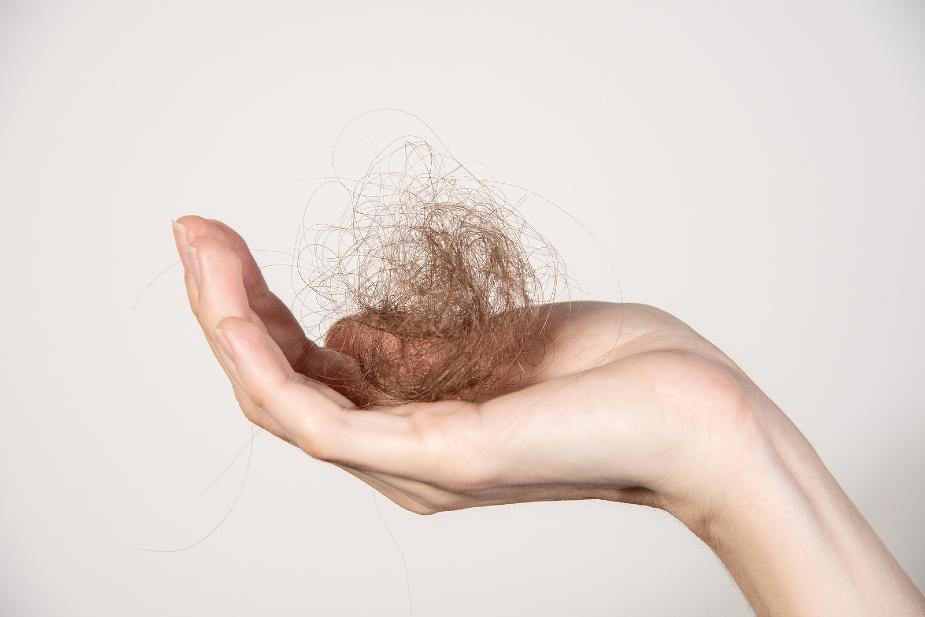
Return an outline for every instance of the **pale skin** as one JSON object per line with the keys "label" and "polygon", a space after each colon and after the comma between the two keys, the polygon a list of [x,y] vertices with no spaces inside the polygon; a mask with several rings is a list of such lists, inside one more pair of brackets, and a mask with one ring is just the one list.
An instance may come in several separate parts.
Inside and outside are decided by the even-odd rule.
{"label": "pale skin", "polygon": [[288,308],[270,290],[243,239],[223,223],[187,215],[173,224],[190,304],[214,355],[226,372],[244,415],[253,423],[318,459],[341,467],[404,508],[422,514],[480,506],[543,500],[601,499],[659,507],[677,518],[718,554],[758,616],[925,616],[925,598],[826,468],[817,453],[788,417],[719,349],[675,317],[648,305],[593,302],[547,305],[548,322],[540,342],[545,353],[517,387],[472,400],[386,404],[365,386],[349,353],[350,323],[341,323],[328,334],[325,347],[308,339]]}

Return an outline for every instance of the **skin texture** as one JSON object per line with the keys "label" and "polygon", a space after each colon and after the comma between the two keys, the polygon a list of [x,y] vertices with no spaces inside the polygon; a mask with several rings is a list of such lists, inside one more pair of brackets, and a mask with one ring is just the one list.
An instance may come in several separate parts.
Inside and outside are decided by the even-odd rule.
{"label": "skin texture", "polygon": [[343,468],[402,507],[421,514],[514,502],[595,498],[646,505],[672,513],[717,553],[758,615],[925,616],[925,599],[823,464],[811,445],[780,409],[725,354],[678,319],[652,306],[590,302],[547,305],[548,324],[535,348],[544,353],[516,390],[492,392],[473,399],[387,405],[364,384],[348,351],[352,337],[363,335],[347,319],[333,326],[323,347],[309,340],[284,303],[270,292],[242,237],[218,221],[187,215],[173,224],[192,309],[217,360],[225,370],[246,418],[315,458]]}

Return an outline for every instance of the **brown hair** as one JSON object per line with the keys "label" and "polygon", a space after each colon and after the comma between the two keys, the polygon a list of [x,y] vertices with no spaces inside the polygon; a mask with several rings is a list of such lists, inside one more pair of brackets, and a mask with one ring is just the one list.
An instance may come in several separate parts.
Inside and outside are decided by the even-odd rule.
{"label": "brown hair", "polygon": [[312,314],[329,325],[327,342],[354,357],[367,384],[381,395],[375,398],[397,403],[455,398],[477,399],[499,390],[516,387],[528,364],[538,363],[543,351],[535,344],[543,324],[539,305],[556,297],[563,270],[557,252],[525,220],[497,186],[474,176],[466,166],[422,141],[406,141],[376,157],[366,176],[349,186],[350,206],[340,224],[313,228],[317,235],[299,251],[299,270],[318,307]]}

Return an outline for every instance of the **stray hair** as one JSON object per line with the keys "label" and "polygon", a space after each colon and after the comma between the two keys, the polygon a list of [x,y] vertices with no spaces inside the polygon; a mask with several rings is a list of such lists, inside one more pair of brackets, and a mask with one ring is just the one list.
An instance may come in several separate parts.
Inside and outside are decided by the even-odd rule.
{"label": "stray hair", "polygon": [[545,322],[540,306],[556,297],[564,271],[558,253],[521,215],[494,183],[476,178],[466,166],[421,140],[400,140],[376,156],[365,176],[349,186],[340,178],[336,180],[350,195],[349,208],[339,224],[312,228],[317,235],[297,251],[299,272],[317,305],[311,314],[330,325],[325,336],[327,344],[353,357],[366,384],[378,394],[374,398],[381,404],[458,399],[477,400],[503,390],[515,389],[531,367],[542,359],[541,331]]}

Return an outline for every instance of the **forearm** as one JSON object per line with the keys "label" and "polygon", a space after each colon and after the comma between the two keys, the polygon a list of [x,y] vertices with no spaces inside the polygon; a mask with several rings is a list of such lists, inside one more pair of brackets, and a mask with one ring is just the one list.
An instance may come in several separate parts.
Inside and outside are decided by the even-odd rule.
{"label": "forearm", "polygon": [[908,616],[925,615],[925,599],[839,485],[804,436],[776,408],[758,416],[750,430],[748,454],[730,465],[709,514],[692,527],[714,550],[732,574],[758,615],[815,616],[821,615]]}

